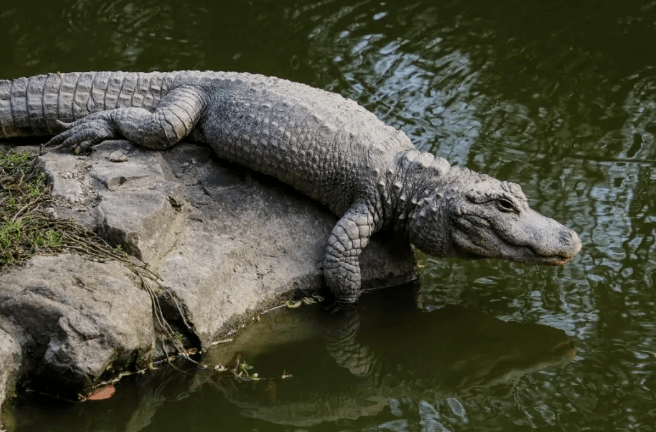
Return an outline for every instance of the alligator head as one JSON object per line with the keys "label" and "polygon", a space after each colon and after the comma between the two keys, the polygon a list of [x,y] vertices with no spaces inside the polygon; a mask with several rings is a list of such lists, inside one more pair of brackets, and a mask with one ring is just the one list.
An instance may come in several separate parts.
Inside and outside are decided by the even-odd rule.
{"label": "alligator head", "polygon": [[581,249],[581,241],[575,232],[552,219],[544,216],[530,208],[525,195],[518,184],[498,180],[463,168],[451,167],[439,181],[429,182],[433,189],[423,190],[426,197],[420,200],[409,215],[411,222],[407,225],[412,243],[426,253],[438,256],[458,256],[472,259],[481,258],[496,258],[524,263],[550,265],[561,265],[570,261]]}

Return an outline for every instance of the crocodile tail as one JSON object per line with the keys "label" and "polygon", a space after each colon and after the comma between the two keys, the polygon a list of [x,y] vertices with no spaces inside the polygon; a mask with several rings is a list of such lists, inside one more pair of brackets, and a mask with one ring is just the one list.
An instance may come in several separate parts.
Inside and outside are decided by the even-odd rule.
{"label": "crocodile tail", "polygon": [[0,138],[56,135],[61,129],[56,120],[70,122],[81,118],[91,113],[125,107],[141,107],[152,111],[159,103],[161,97],[180,81],[180,73],[85,72],[83,73],[55,73],[11,80],[0,80]]}

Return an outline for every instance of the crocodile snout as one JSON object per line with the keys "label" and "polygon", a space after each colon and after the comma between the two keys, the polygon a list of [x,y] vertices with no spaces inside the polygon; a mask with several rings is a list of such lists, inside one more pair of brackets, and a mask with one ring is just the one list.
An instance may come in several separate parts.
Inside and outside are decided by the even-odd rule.
{"label": "crocodile snout", "polygon": [[563,245],[563,250],[562,254],[564,257],[571,258],[577,254],[582,248],[582,244],[580,239],[577,233],[570,229],[565,227],[564,232],[561,237]]}

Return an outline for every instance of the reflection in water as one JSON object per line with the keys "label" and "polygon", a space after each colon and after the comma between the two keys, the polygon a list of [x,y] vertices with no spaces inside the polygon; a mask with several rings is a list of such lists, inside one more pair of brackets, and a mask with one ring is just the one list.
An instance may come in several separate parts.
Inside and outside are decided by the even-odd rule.
{"label": "reflection in water", "polygon": [[[390,406],[390,399],[429,403],[458,396],[461,400],[492,395],[507,396],[523,375],[545,367],[565,364],[573,360],[576,350],[573,342],[563,331],[540,325],[504,322],[480,312],[456,306],[450,306],[428,313],[409,307],[401,307],[397,297],[383,300],[370,296],[359,306],[368,312],[361,315],[358,310],[349,310],[323,316],[323,334],[328,354],[335,364],[326,364],[326,352],[308,349],[310,342],[290,347],[289,352],[303,353],[301,364],[278,356],[285,352],[285,346],[272,350],[266,346],[256,347],[264,353],[253,357],[253,365],[271,362],[285,364],[294,372],[294,379],[240,384],[232,380],[220,379],[214,380],[224,395],[242,409],[242,414],[274,423],[307,426],[344,419],[354,420],[377,415]],[[277,321],[276,330],[281,331],[285,323]]]}

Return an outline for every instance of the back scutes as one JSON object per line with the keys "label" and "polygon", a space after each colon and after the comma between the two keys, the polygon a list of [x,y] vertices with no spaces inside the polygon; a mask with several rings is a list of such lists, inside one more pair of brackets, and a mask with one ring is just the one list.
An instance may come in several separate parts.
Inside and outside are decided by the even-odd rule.
{"label": "back scutes", "polygon": [[91,113],[125,107],[138,107],[153,111],[162,99],[171,89],[183,84],[199,84],[213,76],[211,73],[191,71],[164,73],[159,72],[143,73],[123,72],[111,72],[55,73],[11,80],[0,80],[0,138],[35,136],[51,136],[59,133],[59,128],[55,120],[70,122],[81,118]]}

